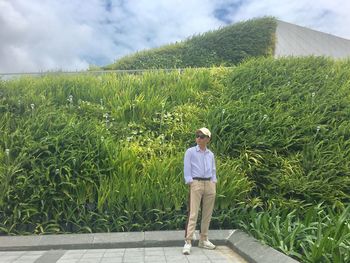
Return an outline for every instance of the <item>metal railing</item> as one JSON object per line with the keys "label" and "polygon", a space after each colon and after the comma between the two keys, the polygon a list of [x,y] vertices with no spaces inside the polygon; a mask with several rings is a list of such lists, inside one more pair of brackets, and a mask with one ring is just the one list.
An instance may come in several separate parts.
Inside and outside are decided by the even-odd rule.
{"label": "metal railing", "polygon": [[174,71],[178,71],[182,73],[184,69],[182,68],[174,68],[170,69],[149,69],[127,70],[94,70],[88,71],[90,70],[80,71],[59,71],[27,72],[18,72],[0,73],[0,79],[10,79],[23,76],[36,76],[57,75],[73,75],[90,74],[99,75],[112,73],[125,74],[137,74],[145,72],[164,71],[169,72]]}

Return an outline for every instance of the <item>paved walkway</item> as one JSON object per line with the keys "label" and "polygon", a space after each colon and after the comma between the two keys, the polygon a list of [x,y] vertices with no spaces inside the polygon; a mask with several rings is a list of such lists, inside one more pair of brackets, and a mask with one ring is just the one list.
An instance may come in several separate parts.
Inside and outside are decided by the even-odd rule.
{"label": "paved walkway", "polygon": [[[214,250],[201,249],[197,247],[198,239],[194,243],[190,255],[186,256],[182,254],[182,247],[184,244],[184,231],[157,231],[135,232],[109,233],[74,234],[44,235],[16,236],[0,236],[0,263],[54,263],[107,262],[142,262],[172,262],[203,263],[207,262],[220,263],[228,262],[241,263],[251,262],[266,263],[296,263],[297,261],[272,248],[262,244],[242,231],[238,230],[211,230],[209,233],[210,240],[219,247]],[[199,236],[198,230],[195,236]]]}
{"label": "paved walkway", "polygon": [[102,249],[61,250],[37,251],[0,251],[0,263],[98,263],[128,263],[149,263],[153,262],[158,263],[180,263],[184,262],[189,263],[226,263],[230,262],[239,263],[248,263],[229,248],[225,246],[219,246],[214,250],[207,250],[196,247],[193,248],[191,255],[186,256],[182,254],[182,247],[154,247],[150,248]]}

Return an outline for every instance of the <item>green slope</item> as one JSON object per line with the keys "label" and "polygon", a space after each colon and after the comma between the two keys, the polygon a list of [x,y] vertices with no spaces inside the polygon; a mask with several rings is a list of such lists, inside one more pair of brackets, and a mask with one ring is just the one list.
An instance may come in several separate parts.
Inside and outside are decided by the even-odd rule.
{"label": "green slope", "polygon": [[274,18],[261,18],[238,23],[216,30],[192,37],[179,43],[167,45],[158,48],[142,51],[120,58],[113,64],[103,67],[103,69],[131,70],[140,69],[157,69],[220,66],[218,65],[230,66],[235,65],[241,61],[250,57],[267,56],[272,55],[274,50],[274,34],[276,27],[276,22]]}
{"label": "green slope", "polygon": [[332,262],[336,258],[343,258],[334,262],[348,262],[350,247],[349,191],[350,187],[350,62],[311,57],[277,59],[269,58],[251,59],[232,68],[189,69],[182,71],[153,71],[141,74],[107,74],[99,76],[49,76],[0,82],[0,232],[4,234],[128,231],[170,229],[183,229],[186,219],[187,189],[183,182],[183,153],[194,142],[193,130],[205,125],[214,132],[210,147],[217,157],[218,177],[217,200],[211,228],[242,228],[279,250],[305,262]]}

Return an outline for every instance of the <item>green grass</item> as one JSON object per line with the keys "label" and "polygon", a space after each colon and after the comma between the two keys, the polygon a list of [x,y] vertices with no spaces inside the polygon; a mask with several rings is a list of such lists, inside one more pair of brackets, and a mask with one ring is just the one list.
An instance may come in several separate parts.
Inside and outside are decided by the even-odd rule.
{"label": "green grass", "polygon": [[275,207],[269,211],[257,211],[253,209],[248,211],[244,211],[245,215],[240,223],[241,227],[258,239],[269,245],[274,247],[287,255],[292,256],[304,262],[348,262],[350,259],[350,238],[349,215],[350,205],[346,208],[336,209],[320,204],[316,206],[303,205],[292,210],[280,207]]}
{"label": "green grass", "polygon": [[104,74],[99,76],[81,75],[72,76],[54,75],[0,82],[0,233],[9,235],[24,234],[75,233],[172,229],[183,229],[186,221],[187,189],[183,181],[183,156],[186,149],[194,144],[194,130],[205,125],[213,132],[210,148],[216,155],[218,171],[217,199],[211,228],[241,228],[275,248],[304,262],[347,262],[349,258],[349,228],[350,106],[350,61],[335,61],[323,58],[310,57],[278,59],[267,58],[251,59],[233,68],[188,69],[183,71],[150,71],[139,74]]}
{"label": "green grass", "polygon": [[276,28],[276,22],[274,18],[268,17],[263,18],[254,19],[238,23],[191,37],[183,41],[147,50],[137,52],[119,59],[113,64],[102,67],[104,69],[130,70],[141,69],[164,69],[177,68],[198,67],[223,66],[230,66],[235,65],[244,60],[252,57],[267,56],[273,55],[274,49],[274,36]]}

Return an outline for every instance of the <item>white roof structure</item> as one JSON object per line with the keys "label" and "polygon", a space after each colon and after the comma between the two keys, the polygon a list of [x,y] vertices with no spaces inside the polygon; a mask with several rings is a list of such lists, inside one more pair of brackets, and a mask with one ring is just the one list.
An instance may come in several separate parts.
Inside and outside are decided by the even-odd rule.
{"label": "white roof structure", "polygon": [[307,56],[311,55],[320,56],[325,56],[339,59],[350,58],[350,40],[342,38],[329,34],[303,27],[278,20],[277,19],[276,37],[275,52],[274,57],[297,56]]}

